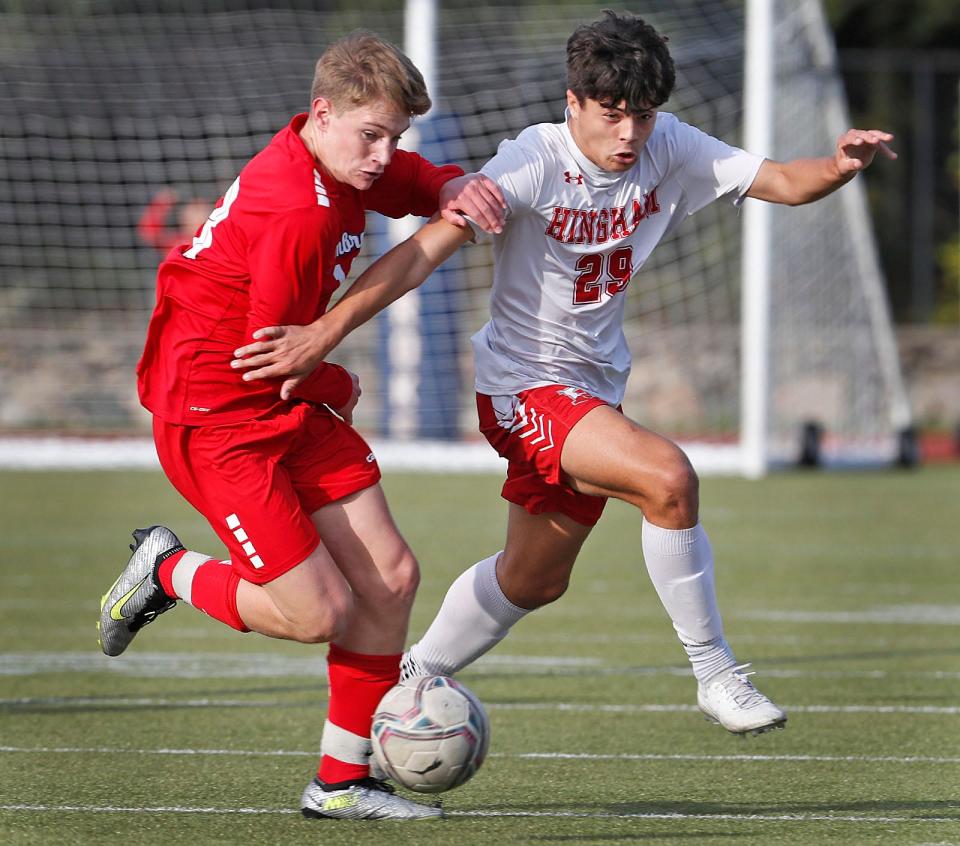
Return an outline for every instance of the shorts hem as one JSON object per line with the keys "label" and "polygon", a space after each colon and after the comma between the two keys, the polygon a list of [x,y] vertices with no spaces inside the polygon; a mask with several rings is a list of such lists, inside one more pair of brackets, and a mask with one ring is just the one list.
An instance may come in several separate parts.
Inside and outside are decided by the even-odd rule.
{"label": "shorts hem", "polygon": [[548,503],[539,498],[533,500],[520,494],[513,498],[505,492],[500,493],[504,500],[521,507],[532,516],[553,513],[561,514],[579,524],[589,528],[594,527],[599,521],[608,498],[603,498],[603,505],[596,517],[588,516],[578,513],[572,513],[573,509],[566,509],[553,503]]}
{"label": "shorts hem", "polygon": [[294,569],[308,559],[321,544],[321,539],[317,536],[311,543],[303,548],[305,550],[290,556],[285,562],[262,569],[257,569],[243,559],[234,558],[232,562],[241,577],[246,581],[260,586],[266,585]]}
{"label": "shorts hem", "polygon": [[322,508],[340,501],[354,494],[379,484],[382,478],[379,466],[374,465],[374,472],[363,476],[350,483],[345,483],[333,490],[325,490],[322,496],[302,498],[303,510],[310,515]]}

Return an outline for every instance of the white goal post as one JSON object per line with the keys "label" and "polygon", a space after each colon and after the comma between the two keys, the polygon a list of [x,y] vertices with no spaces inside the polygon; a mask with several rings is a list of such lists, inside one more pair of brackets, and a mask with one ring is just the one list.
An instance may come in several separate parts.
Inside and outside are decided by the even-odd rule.
{"label": "white goal post", "polygon": [[[747,0],[745,49],[744,122],[744,146],[751,151],[774,158],[788,158],[784,151],[790,131],[785,121],[779,122],[777,99],[778,68],[778,50],[794,31],[801,33],[808,56],[807,74],[820,78],[816,99],[806,99],[807,107],[820,112],[827,131],[838,135],[851,126],[839,77],[832,39],[819,0],[802,0],[793,5],[793,21],[787,16],[777,17],[777,0]],[[774,210],[763,202],[745,204],[742,247],[741,386],[740,467],[744,476],[754,478],[765,474],[772,459],[784,460],[783,445],[772,444],[769,425],[771,392],[770,364],[777,351],[771,344],[771,326],[784,315],[772,315],[770,302],[775,248],[771,223]],[[832,450],[834,459],[896,460],[903,464],[913,460],[903,452],[914,447],[903,441],[912,426],[912,415],[900,368],[862,181],[857,180],[842,191],[840,206],[845,232],[852,255],[852,272],[860,290],[882,391],[886,398],[885,438],[881,435],[874,443],[836,445]],[[793,417],[806,416],[804,423],[823,426],[818,409],[812,403]],[[797,103],[792,111],[804,114]]]}
{"label": "white goal post", "polygon": [[[177,193],[166,212],[169,227],[194,197],[210,204],[228,188],[239,169],[306,102],[313,63],[327,42],[364,25],[403,45],[427,75],[435,107],[404,138],[431,159],[475,169],[527,124],[563,119],[565,41],[576,25],[597,18],[608,3],[495,0],[408,0],[407,5],[333,0],[320,12],[304,1],[49,0],[0,13],[0,466],[31,465],[26,452],[55,464],[49,436],[87,437],[101,433],[143,443],[149,431],[148,416],[137,403],[133,371],[150,311],[158,252],[137,234],[142,214],[165,188]],[[748,201],[740,214],[722,201],[689,218],[635,276],[628,291],[625,328],[635,359],[624,407],[629,416],[685,445],[699,471],[757,475],[801,458],[801,433],[817,433],[817,457],[827,463],[896,460],[911,424],[862,183],[869,173],[818,204],[792,210]],[[723,139],[775,158],[827,154],[849,122],[830,37],[819,0],[648,0],[639,11],[669,37],[678,72],[677,90],[665,109]],[[490,469],[478,456],[469,337],[486,319],[491,263],[488,245],[465,248],[416,292],[352,335],[332,357],[359,373],[365,393],[355,418],[359,429],[403,467]],[[418,221],[389,224],[372,216],[355,274]],[[79,442],[61,439],[60,464],[69,464]]]}

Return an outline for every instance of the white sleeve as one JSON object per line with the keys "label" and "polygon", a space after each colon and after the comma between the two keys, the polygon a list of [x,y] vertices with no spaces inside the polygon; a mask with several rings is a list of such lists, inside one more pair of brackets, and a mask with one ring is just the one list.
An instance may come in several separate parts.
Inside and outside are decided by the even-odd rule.
{"label": "white sleeve", "polygon": [[507,217],[523,215],[536,206],[543,182],[543,160],[536,150],[527,145],[514,140],[505,140],[499,145],[497,153],[479,171],[497,183],[503,193],[507,206]]}
{"label": "white sleeve", "polygon": [[680,157],[678,177],[687,199],[687,214],[692,214],[722,196],[731,195],[735,205],[741,205],[765,158],[745,152],[689,125],[678,122],[677,128]]}

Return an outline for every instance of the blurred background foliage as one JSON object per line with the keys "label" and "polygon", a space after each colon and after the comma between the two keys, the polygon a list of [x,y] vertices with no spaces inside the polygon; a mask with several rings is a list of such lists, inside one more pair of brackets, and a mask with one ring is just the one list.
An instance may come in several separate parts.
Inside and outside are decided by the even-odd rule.
{"label": "blurred background foliage", "polygon": [[834,30],[854,124],[889,129],[897,135],[895,146],[902,157],[896,167],[879,168],[869,176],[871,203],[895,319],[900,323],[931,323],[960,326],[960,56],[960,2],[956,0],[825,0],[825,7]]}

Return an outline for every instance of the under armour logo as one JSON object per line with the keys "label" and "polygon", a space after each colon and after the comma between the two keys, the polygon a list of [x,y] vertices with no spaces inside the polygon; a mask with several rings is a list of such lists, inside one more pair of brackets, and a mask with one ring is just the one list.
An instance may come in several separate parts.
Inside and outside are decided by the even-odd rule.
{"label": "under armour logo", "polygon": [[575,180],[577,185],[582,185],[584,181],[584,178],[582,174],[578,174],[574,175],[569,171],[564,171],[565,183],[573,183]]}

